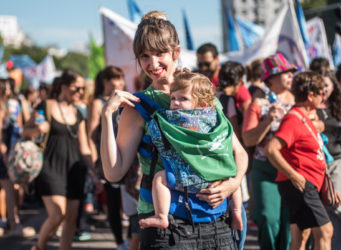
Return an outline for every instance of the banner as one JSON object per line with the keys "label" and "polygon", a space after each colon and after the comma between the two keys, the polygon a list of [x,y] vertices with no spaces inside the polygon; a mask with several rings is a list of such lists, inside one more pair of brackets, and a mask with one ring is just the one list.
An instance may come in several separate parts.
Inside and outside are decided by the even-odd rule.
{"label": "banner", "polygon": [[31,87],[38,88],[39,86],[41,81],[42,82],[43,82],[51,84],[53,80],[57,75],[57,74],[52,56],[47,55],[44,59],[39,65],[32,67],[26,68],[22,71],[25,77],[29,82]]}
{"label": "banner", "polygon": [[333,61],[329,48],[326,35],[325,27],[322,19],[318,17],[315,17],[307,21],[307,28],[310,45],[308,51],[308,56],[310,60],[310,61],[315,58],[318,57],[323,57],[328,59],[330,64],[331,68],[335,68],[333,66]]}
{"label": "banner", "polygon": [[281,10],[266,29],[263,38],[259,41],[248,48],[241,51],[229,52],[223,55],[225,60],[233,60],[241,63],[244,65],[251,63],[254,59],[263,58],[278,53],[282,53],[288,60],[290,62],[295,65],[301,70],[307,68],[308,64],[308,59],[305,51],[305,47],[300,32],[297,20],[292,3],[289,2],[289,4],[285,4],[281,9]]}
{"label": "banner", "polygon": [[339,34],[335,34],[335,39],[333,44],[334,62],[335,67],[337,67],[340,63],[341,65],[341,36]]}

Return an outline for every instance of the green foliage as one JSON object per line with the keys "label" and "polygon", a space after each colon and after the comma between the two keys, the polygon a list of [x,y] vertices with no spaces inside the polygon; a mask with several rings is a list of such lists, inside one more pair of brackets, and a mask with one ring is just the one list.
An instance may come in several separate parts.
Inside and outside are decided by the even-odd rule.
{"label": "green foliage", "polygon": [[88,62],[88,57],[87,55],[75,52],[69,52],[67,55],[61,58],[54,58],[55,64],[57,70],[62,70],[66,68],[71,68],[78,72],[83,76],[86,77],[89,75]]}
{"label": "green foliage", "polygon": [[90,54],[88,59],[89,71],[89,75],[91,79],[95,79],[97,73],[105,67],[104,47],[102,46],[97,46],[92,36],[90,36]]}
{"label": "green foliage", "polygon": [[5,46],[5,50],[4,57],[5,60],[8,60],[11,55],[22,55],[26,54],[31,57],[31,59],[37,63],[40,63],[47,55],[47,48],[43,48],[36,46],[21,46],[20,48],[16,48],[9,46]]}
{"label": "green foliage", "polygon": [[303,9],[304,10],[313,9],[323,7],[327,5],[327,0],[303,0],[301,3],[301,5]]}
{"label": "green foliage", "polygon": [[[88,57],[87,55],[75,52],[70,52],[64,56],[60,58],[56,57],[53,57],[56,68],[59,72],[65,68],[71,67],[85,77],[89,76],[88,63]],[[16,48],[9,46],[5,46],[4,60],[8,60],[11,55],[23,55],[27,54],[29,56],[38,64],[48,55],[48,48],[39,47],[35,45],[31,46],[21,46],[20,48]]]}

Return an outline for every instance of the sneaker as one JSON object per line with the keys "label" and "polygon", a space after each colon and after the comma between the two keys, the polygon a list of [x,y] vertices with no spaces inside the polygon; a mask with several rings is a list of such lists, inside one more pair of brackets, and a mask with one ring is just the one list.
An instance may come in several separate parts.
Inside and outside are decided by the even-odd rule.
{"label": "sneaker", "polygon": [[56,233],[55,233],[58,238],[60,238],[62,234],[63,227],[61,224],[56,231]]}
{"label": "sneaker", "polygon": [[83,232],[76,233],[75,237],[74,235],[74,240],[77,241],[86,241],[91,239],[91,234],[88,232],[81,231]]}
{"label": "sneaker", "polygon": [[22,225],[18,225],[14,230],[11,230],[6,233],[6,235],[11,237],[12,236],[17,237],[15,236],[26,237],[32,237],[36,235],[36,232],[34,228],[32,227],[23,227]]}

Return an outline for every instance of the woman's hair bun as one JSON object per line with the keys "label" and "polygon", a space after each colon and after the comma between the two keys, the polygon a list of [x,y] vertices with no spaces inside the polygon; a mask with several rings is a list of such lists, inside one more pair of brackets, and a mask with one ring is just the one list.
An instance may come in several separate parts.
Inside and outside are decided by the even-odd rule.
{"label": "woman's hair bun", "polygon": [[160,11],[152,11],[143,16],[141,21],[142,21],[153,18],[158,19],[162,19],[166,21],[167,21],[167,17],[166,14]]}

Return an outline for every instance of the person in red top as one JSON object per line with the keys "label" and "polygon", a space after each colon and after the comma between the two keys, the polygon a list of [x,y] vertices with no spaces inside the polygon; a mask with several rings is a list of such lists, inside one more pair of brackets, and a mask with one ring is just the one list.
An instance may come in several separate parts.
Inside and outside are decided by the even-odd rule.
{"label": "person in red top", "polygon": [[[265,148],[265,153],[269,160],[278,170],[277,181],[279,191],[283,201],[288,209],[290,221],[291,240],[290,249],[305,249],[306,241],[311,231],[314,237],[315,249],[331,249],[331,240],[333,233],[333,227],[326,210],[319,197],[319,191],[322,186],[326,164],[322,149],[323,143],[318,131],[315,127],[312,121],[308,118],[310,113],[314,110],[321,104],[323,91],[325,85],[321,76],[313,72],[303,72],[294,77],[292,88],[292,92],[295,97],[296,105],[285,115],[279,128]],[[337,193],[337,205],[340,205],[340,197]]]}

